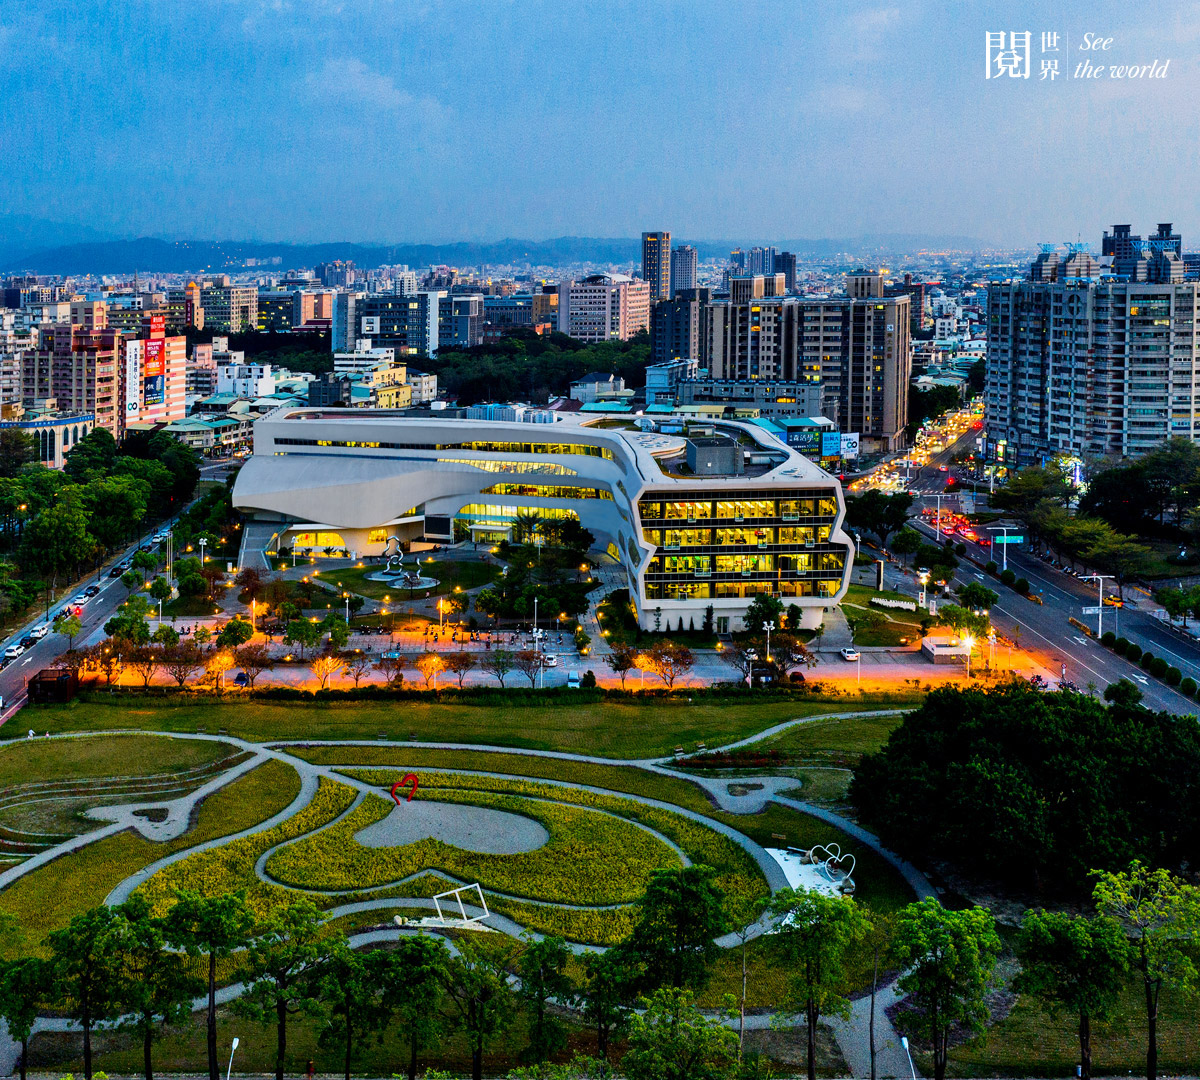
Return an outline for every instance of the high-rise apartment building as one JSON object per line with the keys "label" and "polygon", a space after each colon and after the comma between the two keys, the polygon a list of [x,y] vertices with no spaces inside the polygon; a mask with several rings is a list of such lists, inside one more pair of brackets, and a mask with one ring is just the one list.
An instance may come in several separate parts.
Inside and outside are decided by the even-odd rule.
{"label": "high-rise apartment building", "polygon": [[670,257],[670,281],[669,298],[674,298],[681,289],[696,289],[698,273],[698,251],[693,245],[683,245],[672,250]]}
{"label": "high-rise apartment building", "polygon": [[60,411],[85,412],[94,415],[95,427],[103,427],[119,441],[124,432],[123,383],[124,338],[118,330],[106,328],[90,329],[82,326],[57,324],[43,328],[37,350],[25,354],[22,376],[22,398],[28,407],[52,398]]}
{"label": "high-rise apartment building", "polygon": [[333,305],[333,314],[331,332],[331,352],[350,352],[361,335],[359,321],[359,307],[366,294],[358,291],[343,291],[335,294]]}
{"label": "high-rise apartment building", "polygon": [[441,300],[449,295],[443,290],[428,290],[409,295],[390,293],[369,294],[358,301],[355,308],[358,318],[358,331],[355,338],[370,338],[375,348],[394,348],[396,356],[430,356],[436,353],[440,345],[439,332],[441,317]]}
{"label": "high-rise apartment building", "polygon": [[670,298],[671,292],[670,270],[671,266],[671,236],[669,232],[642,232],[642,278],[650,287],[649,297],[651,302]]}
{"label": "high-rise apartment building", "polygon": [[784,296],[784,274],[731,279],[731,300],[712,303],[701,358],[711,378],[727,380],[773,380],[796,383],[821,383],[822,413],[843,431],[860,433],[865,449],[893,450],[902,445],[907,409],[911,361],[908,297],[883,297],[881,276],[860,273],[847,277],[847,297],[804,299]]}
{"label": "high-rise apartment building", "polygon": [[1055,455],[1124,457],[1144,454],[1175,435],[1200,442],[1200,346],[1195,327],[1200,315],[1200,285],[1182,280],[1181,241],[1168,222],[1145,242],[1124,224],[1105,234],[1102,252],[1114,260],[1108,268],[1074,245],[1064,260],[1053,248],[1042,249],[1027,279],[996,283],[989,288],[985,407],[988,455],[1007,467],[1042,462]]}
{"label": "high-rise apartment building", "polygon": [[649,328],[650,284],[623,275],[592,275],[578,282],[564,282],[559,284],[558,330],[583,341],[626,340]]}
{"label": "high-rise apartment building", "polygon": [[791,292],[796,291],[797,273],[797,257],[794,253],[786,252],[780,252],[773,259],[773,273],[784,273],[786,291]]}
{"label": "high-rise apartment building", "polygon": [[480,294],[453,294],[442,296],[439,302],[438,348],[464,349],[482,344],[484,321],[484,296]]}
{"label": "high-rise apartment building", "polygon": [[122,386],[122,399],[124,403],[124,427],[143,423],[162,424],[184,419],[187,415],[186,394],[187,375],[186,340],[183,336],[167,336],[165,332],[165,315],[149,314],[143,320],[138,338],[125,340]]}
{"label": "high-rise apartment building", "polygon": [[652,363],[658,365],[682,359],[696,359],[701,355],[708,305],[711,300],[711,290],[707,288],[693,288],[679,291],[673,299],[661,301],[652,307],[651,330]]}

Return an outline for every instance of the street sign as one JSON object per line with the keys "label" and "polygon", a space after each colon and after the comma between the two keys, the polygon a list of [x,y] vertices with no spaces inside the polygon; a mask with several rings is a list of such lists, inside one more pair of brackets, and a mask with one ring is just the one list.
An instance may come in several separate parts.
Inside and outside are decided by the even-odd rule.
{"label": "street sign", "polygon": [[1086,606],[1082,608],[1082,613],[1085,615],[1100,615],[1102,611],[1102,606]]}
{"label": "street sign", "polygon": [[994,544],[1019,544],[1024,542],[1024,537],[1020,535],[998,535],[993,538]]}

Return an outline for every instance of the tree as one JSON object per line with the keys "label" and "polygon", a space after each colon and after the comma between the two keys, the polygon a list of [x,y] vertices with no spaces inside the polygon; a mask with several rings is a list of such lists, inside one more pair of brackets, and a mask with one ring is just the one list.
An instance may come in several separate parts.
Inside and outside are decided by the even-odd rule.
{"label": "tree", "polygon": [[748,642],[743,645],[734,644],[722,650],[720,654],[722,661],[735,669],[739,674],[742,681],[750,681],[755,663],[760,665],[760,671],[765,670],[765,660],[760,664],[759,660],[760,654],[756,642]]}
{"label": "tree", "polygon": [[657,642],[644,655],[650,670],[661,679],[668,689],[672,689],[678,678],[687,674],[694,665],[694,654],[686,647],[667,642]]}
{"label": "tree", "polygon": [[335,652],[345,648],[350,638],[350,632],[347,623],[340,615],[329,615],[319,625],[321,630],[328,633],[328,649]]}
{"label": "tree", "polygon": [[216,968],[218,959],[229,956],[246,942],[252,928],[252,916],[246,904],[244,891],[207,898],[192,890],[180,890],[166,918],[167,938],[193,956],[205,956],[207,960],[207,1015],[206,1036],[209,1080],[220,1080],[217,1053],[216,1005]]}
{"label": "tree", "polygon": [[227,651],[214,649],[207,654],[205,669],[207,679],[211,681],[214,691],[224,688],[224,676],[234,665],[233,655]]}
{"label": "tree", "polygon": [[807,1027],[807,1080],[816,1080],[816,1033],[821,1016],[848,1016],[849,1008],[846,960],[849,953],[866,932],[869,923],[851,898],[784,889],[773,895],[770,910],[780,920],[770,944],[791,974],[787,995],[782,1005],[783,1014],[790,1016],[804,1015]]}
{"label": "tree", "polygon": [[163,655],[163,665],[168,674],[182,687],[198,671],[204,667],[204,655],[196,644],[190,641],[180,641],[176,645],[165,647]]}
{"label": "tree", "polygon": [[243,645],[235,650],[234,655],[235,663],[241,670],[246,677],[246,683],[248,687],[253,688],[257,677],[265,671],[273,670],[275,662],[268,647],[262,643]]}
{"label": "tree", "polygon": [[911,999],[917,1022],[922,1025],[933,1051],[935,1080],[945,1080],[949,1034],[956,1025],[975,1031],[982,1030],[987,1016],[986,993],[1001,946],[992,915],[978,906],[956,911],[946,910],[934,897],[904,907],[897,917],[895,944],[896,958],[905,971],[897,984]]}
{"label": "tree", "polygon": [[1117,1005],[1129,968],[1128,943],[1117,921],[1109,916],[1086,916],[1040,910],[1026,912],[1016,943],[1016,952],[1023,968],[1012,984],[1016,992],[1033,996],[1053,1011],[1069,1013],[1077,1019],[1082,1080],[1089,1080],[1091,1073],[1091,1022],[1108,1019]]}
{"label": "tree", "polygon": [[1160,994],[1164,986],[1171,985],[1187,992],[1195,983],[1197,971],[1192,952],[1200,919],[1200,891],[1163,869],[1152,869],[1136,860],[1123,872],[1099,872],[1093,896],[1099,912],[1117,920],[1130,942],[1132,966],[1142,982],[1147,1020],[1146,1080],[1156,1080],[1158,1068],[1157,1026]]}
{"label": "tree", "polygon": [[584,974],[581,996],[583,1017],[596,1029],[598,1054],[607,1062],[611,1042],[626,1031],[633,1006],[634,988],[640,969],[628,950],[618,946],[601,953],[587,951],[580,958]]}
{"label": "tree", "polygon": [[339,941],[330,949],[321,969],[319,996],[329,1014],[329,1023],[320,1037],[321,1043],[340,1046],[342,1050],[345,1080],[350,1080],[352,1062],[357,1040],[377,1027],[381,1020],[379,979],[378,974],[383,961],[380,953],[357,954],[343,941]]}
{"label": "tree", "polygon": [[323,652],[314,656],[309,662],[309,667],[313,674],[319,681],[319,686],[322,690],[326,688],[330,679],[343,668],[344,662],[341,656],[330,652]]}
{"label": "tree", "polygon": [[1151,553],[1148,547],[1136,542],[1134,537],[1115,532],[1111,532],[1090,545],[1084,553],[1089,562],[1099,570],[1111,574],[1117,582],[1119,596],[1123,596],[1123,588],[1130,578],[1145,573],[1151,564]]}
{"label": "tree", "polygon": [[775,646],[772,660],[781,675],[785,676],[802,666],[811,666],[816,659],[801,639],[789,633],[778,635],[775,639]]}
{"label": "tree", "polygon": [[514,656],[513,661],[515,668],[529,679],[531,688],[536,688],[537,679],[544,666],[544,661],[541,652],[533,649],[519,650]]}
{"label": "tree", "polygon": [[638,905],[638,921],[630,937],[631,947],[644,965],[643,985],[651,989],[666,985],[677,988],[702,986],[706,982],[718,950],[713,940],[727,930],[722,891],[716,886],[714,869],[703,865],[655,870]]}
{"label": "tree", "polygon": [[262,594],[266,585],[266,580],[263,571],[255,567],[244,567],[235,578],[235,583],[241,594],[245,595],[248,600],[257,600]]}
{"label": "tree", "polygon": [[877,489],[869,489],[861,495],[846,499],[846,521],[849,526],[873,533],[878,537],[881,547],[886,547],[888,536],[905,526],[911,509],[915,500],[913,495],[906,493],[887,494]]}
{"label": "tree", "polygon": [[676,988],[657,989],[644,1003],[645,1011],[630,1018],[629,1048],[622,1062],[622,1070],[630,1080],[720,1080],[734,1075],[737,1055],[736,1034],[718,1018],[707,1018],[695,1007],[692,991]]}
{"label": "tree", "polygon": [[300,659],[303,660],[306,648],[314,647],[320,639],[321,633],[317,624],[302,618],[290,620],[287,625],[283,639],[285,644],[298,646],[300,651]]}
{"label": "tree", "polygon": [[163,624],[157,627],[151,636],[151,642],[166,649],[172,648],[178,645],[181,637],[180,633],[170,626]]}
{"label": "tree", "polygon": [[783,601],[768,593],[759,593],[754,596],[743,617],[743,625],[747,631],[756,634],[763,630],[763,624],[769,622],[774,624],[775,629],[781,628],[783,607]]}
{"label": "tree", "polygon": [[989,625],[989,618],[984,615],[977,615],[971,610],[966,607],[953,604],[943,604],[938,607],[937,618],[937,625],[945,626],[954,630],[957,635],[971,634],[977,639],[987,636]]}
{"label": "tree", "polygon": [[288,1019],[299,1012],[314,1017],[319,1011],[317,979],[329,949],[341,940],[322,935],[323,914],[310,900],[302,899],[274,912],[266,922],[256,927],[247,949],[242,979],[246,984],[244,993],[233,1001],[233,1008],[236,1013],[264,1025],[274,1023],[276,1030],[275,1080],[283,1080],[286,1060]]}
{"label": "tree", "polygon": [[0,430],[0,477],[14,478],[19,475],[24,466],[36,460],[37,456],[37,444],[33,435],[19,428],[9,427]]}
{"label": "tree", "polygon": [[497,679],[502,689],[505,685],[505,680],[507,676],[515,666],[515,656],[511,651],[502,649],[494,649],[487,654],[481,665],[482,669],[490,675]]}
{"label": "tree", "polygon": [[1123,677],[1105,687],[1103,696],[1105,701],[1131,709],[1140,704],[1144,696],[1140,689],[1130,680]]}
{"label": "tree", "polygon": [[972,582],[959,587],[958,593],[964,607],[971,609],[989,610],[999,601],[999,594],[983,585],[977,582]]}
{"label": "tree", "polygon": [[120,974],[117,956],[112,947],[117,914],[111,909],[101,906],[75,915],[67,926],[47,934],[46,943],[51,951],[55,982],[60,1000],[65,1002],[69,1015],[78,1021],[83,1033],[83,1059],[85,1080],[92,1080],[92,1030],[95,1024],[112,1016],[115,1010]]}
{"label": "tree", "polygon": [[19,558],[22,567],[38,572],[50,579],[51,588],[57,588],[59,576],[79,566],[95,549],[95,541],[88,532],[86,512],[73,501],[65,500],[40,512],[25,528]]}
{"label": "tree", "polygon": [[450,1004],[454,1010],[457,1027],[464,1033],[471,1051],[471,1080],[482,1080],[483,1054],[489,1042],[504,1032],[511,1024],[516,1011],[514,993],[508,982],[508,972],[513,956],[513,947],[464,936],[456,941],[458,953],[447,966],[443,984]]}
{"label": "tree", "polygon": [[151,679],[163,662],[163,653],[162,648],[149,644],[135,646],[127,655],[126,659],[129,667],[133,668],[143,679],[143,687],[148,689]]}
{"label": "tree", "polygon": [[634,646],[623,643],[612,643],[610,647],[607,663],[611,670],[620,677],[621,689],[625,689],[626,678],[629,672],[637,667],[638,650]]}
{"label": "tree", "polygon": [[153,1080],[152,1044],[166,1026],[183,1022],[190,1016],[192,999],[198,988],[196,981],[179,962],[179,956],[168,948],[165,921],[152,916],[149,905],[143,896],[136,894],[115,910],[118,916],[111,945],[117,955],[120,974],[116,995],[117,1010],[123,1015],[122,1025],[140,1037],[143,1050],[143,1073],[146,1080]]}
{"label": "tree", "polygon": [[355,689],[359,686],[361,680],[373,668],[373,662],[371,656],[359,650],[354,650],[342,654],[342,661],[346,674],[353,679]]}
{"label": "tree", "polygon": [[52,1000],[55,992],[53,984],[54,970],[50,963],[41,958],[27,956],[0,963],[0,1018],[6,1023],[9,1037],[20,1043],[19,1080],[26,1080],[28,1060],[28,1043],[43,1003]]}
{"label": "tree", "polygon": [[144,596],[135,595],[128,598],[114,616],[105,623],[104,630],[108,636],[125,640],[135,645],[143,645],[149,642],[150,632],[147,619],[152,610],[149,603]]}
{"label": "tree", "polygon": [[217,636],[215,643],[218,648],[227,649],[235,649],[249,642],[253,636],[253,629],[248,621],[235,616],[224,624]]}
{"label": "tree", "polygon": [[440,937],[422,934],[415,936],[401,937],[392,950],[385,955],[382,983],[382,1008],[386,1016],[388,1027],[398,1029],[409,1047],[408,1080],[416,1080],[419,1051],[438,1037],[443,1025],[443,996],[450,960],[448,949]]}
{"label": "tree", "polygon": [[567,1006],[574,997],[574,988],[566,970],[571,952],[561,937],[547,936],[537,941],[530,941],[518,960],[518,973],[521,981],[520,996],[532,1013],[532,1019],[529,1030],[529,1043],[522,1055],[523,1062],[531,1064],[543,1063],[566,1046],[566,1033],[561,1024],[547,1013],[547,1006],[552,999],[561,1006]]}
{"label": "tree", "polygon": [[922,545],[923,541],[920,533],[909,527],[905,527],[898,530],[892,539],[891,551],[904,557],[904,564],[908,565],[908,557],[916,553]]}
{"label": "tree", "polygon": [[82,621],[78,616],[60,612],[55,618],[52,625],[55,632],[64,636],[68,637],[68,650],[74,650],[74,640],[82,630]]}
{"label": "tree", "polygon": [[445,669],[454,675],[457,679],[460,690],[464,685],[465,677],[477,666],[475,656],[469,652],[460,651],[444,654],[443,661]]}
{"label": "tree", "polygon": [[76,442],[66,456],[63,472],[74,480],[84,480],[95,474],[106,474],[111,470],[116,460],[117,450],[116,442],[112,434],[105,428],[97,427]]}
{"label": "tree", "polygon": [[423,676],[427,690],[436,685],[436,677],[446,667],[440,655],[435,652],[428,651],[419,655],[415,661],[416,670]]}
{"label": "tree", "polygon": [[375,663],[375,667],[384,677],[389,688],[396,689],[403,685],[404,673],[404,660],[398,655],[383,655]]}

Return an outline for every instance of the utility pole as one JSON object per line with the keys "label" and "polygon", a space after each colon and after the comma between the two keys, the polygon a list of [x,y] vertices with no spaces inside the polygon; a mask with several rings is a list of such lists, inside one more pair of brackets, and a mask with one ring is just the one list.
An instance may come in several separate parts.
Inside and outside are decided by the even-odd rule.
{"label": "utility pole", "polygon": [[988,531],[999,531],[1003,533],[1003,540],[1002,545],[1003,549],[1002,556],[1002,572],[1007,569],[1007,550],[1008,544],[1007,542],[1008,532],[1011,527],[1005,526],[996,526],[994,527],[988,527]]}
{"label": "utility pole", "polygon": [[1103,582],[1113,578],[1113,575],[1089,574],[1088,579],[1097,581],[1099,594],[1098,609],[1098,619],[1097,638],[1100,638],[1103,634],[1102,622],[1103,624],[1104,587]]}

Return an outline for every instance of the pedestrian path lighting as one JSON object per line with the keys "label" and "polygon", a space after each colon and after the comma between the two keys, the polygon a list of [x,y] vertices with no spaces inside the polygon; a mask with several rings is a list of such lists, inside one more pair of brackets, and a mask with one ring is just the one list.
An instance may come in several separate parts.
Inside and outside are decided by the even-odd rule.
{"label": "pedestrian path lighting", "polygon": [[970,673],[970,666],[971,652],[975,644],[975,639],[972,635],[968,634],[962,638],[963,644],[967,647],[966,662],[966,673],[969,679]]}
{"label": "pedestrian path lighting", "polygon": [[763,622],[762,626],[765,631],[767,636],[766,645],[766,659],[768,663],[771,662],[770,635],[774,625],[773,620],[768,620]]}
{"label": "pedestrian path lighting", "polygon": [[238,1037],[234,1037],[232,1042],[231,1051],[228,1068],[227,1069],[227,1080],[230,1080],[233,1057],[234,1054],[239,1045],[240,1041]]}

